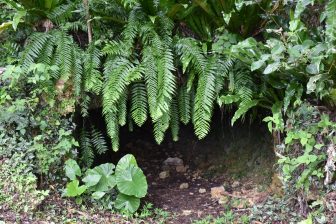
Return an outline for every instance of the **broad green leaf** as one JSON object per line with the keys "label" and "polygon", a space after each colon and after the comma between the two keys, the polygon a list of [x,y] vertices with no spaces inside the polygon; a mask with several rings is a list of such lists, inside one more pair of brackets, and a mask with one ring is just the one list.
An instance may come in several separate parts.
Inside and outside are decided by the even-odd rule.
{"label": "broad green leaf", "polygon": [[119,161],[116,167],[116,172],[119,172],[126,169],[129,165],[134,164],[132,165],[138,166],[135,158],[132,154],[128,154],[124,156],[119,160]]}
{"label": "broad green leaf", "polygon": [[318,75],[317,75],[310,77],[310,78],[307,84],[307,94],[311,94],[311,93],[315,92],[316,88],[316,83],[321,77],[322,79],[322,75],[320,74]]}
{"label": "broad green leaf", "polygon": [[251,64],[251,71],[254,71],[262,67],[265,63],[265,61],[263,60],[259,60],[254,62]]}
{"label": "broad green leaf", "polygon": [[268,74],[272,73],[277,70],[280,66],[280,63],[278,62],[273,63],[268,65],[267,66],[264,71],[263,74]]}
{"label": "broad green leaf", "polygon": [[92,195],[92,198],[96,200],[98,200],[102,198],[106,193],[107,192],[103,192],[97,191],[98,192],[94,192]]}
{"label": "broad green leaf", "polygon": [[117,170],[116,175],[116,179],[118,190],[123,194],[135,196],[140,198],[144,197],[147,193],[148,185],[147,186],[147,181],[145,176],[140,168],[133,164],[130,164],[129,166],[124,169],[120,170]]}
{"label": "broad green leaf", "polygon": [[83,180],[89,188],[90,190],[97,191],[105,192],[113,188],[116,184],[115,180],[115,176],[113,175],[115,166],[111,163],[105,163],[107,164],[102,164],[98,166],[93,169],[88,170],[86,176]]}
{"label": "broad green leaf", "polygon": [[81,186],[79,186],[79,181],[77,180],[73,180],[73,181],[67,184],[65,194],[68,197],[74,197],[79,196],[85,192],[87,188],[85,185]]}
{"label": "broad green leaf", "polygon": [[19,23],[20,23],[22,16],[23,18],[26,14],[26,11],[18,11],[15,15],[14,14],[13,21],[12,25],[14,30],[16,30]]}
{"label": "broad green leaf", "polygon": [[140,199],[136,197],[132,196],[125,195],[121,193],[117,196],[115,203],[115,207],[118,209],[123,209],[132,213],[133,213],[139,208],[140,204]]}
{"label": "broad green leaf", "polygon": [[65,163],[65,169],[64,167],[66,175],[70,180],[75,180],[76,178],[76,176],[81,176],[81,170],[79,166],[76,161],[72,159],[68,159]]}
{"label": "broad green leaf", "polygon": [[94,170],[89,170],[88,169],[87,174],[83,179],[83,182],[85,182],[85,184],[87,187],[91,187],[96,185],[98,183],[102,176],[99,174]]}

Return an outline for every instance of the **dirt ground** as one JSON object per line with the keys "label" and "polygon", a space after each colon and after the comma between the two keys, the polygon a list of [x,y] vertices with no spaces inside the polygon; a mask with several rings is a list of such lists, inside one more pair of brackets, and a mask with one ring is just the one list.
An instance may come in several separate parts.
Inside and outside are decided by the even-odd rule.
{"label": "dirt ground", "polygon": [[[198,141],[187,128],[181,131],[179,142],[166,141],[160,145],[156,145],[149,132],[134,133],[135,138],[130,137],[123,147],[124,153],[131,153],[135,155],[148,180],[149,186],[149,194],[144,200],[175,215],[168,223],[191,223],[195,220],[211,215],[215,217],[223,215],[228,209],[240,214],[248,214],[249,208],[255,204],[263,201],[270,195],[276,193],[272,181],[274,170],[275,158],[269,136],[265,130],[254,127],[254,129],[248,128],[237,128],[230,132],[218,131],[211,133],[204,141]],[[183,165],[186,170],[181,172],[176,172],[176,166],[164,166],[165,161],[169,158],[177,158],[183,160]],[[225,191],[221,197],[212,197],[211,188],[223,186]],[[162,179],[159,174],[169,169],[169,177]]]}

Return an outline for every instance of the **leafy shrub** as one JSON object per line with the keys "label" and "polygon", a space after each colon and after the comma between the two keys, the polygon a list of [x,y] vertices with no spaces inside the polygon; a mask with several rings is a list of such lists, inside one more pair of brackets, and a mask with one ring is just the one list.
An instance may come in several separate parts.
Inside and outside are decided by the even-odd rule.
{"label": "leafy shrub", "polygon": [[[81,195],[90,195],[92,199],[101,203],[107,208],[114,208],[123,210],[128,212],[133,213],[140,207],[140,198],[143,198],[147,193],[147,181],[141,169],[139,168],[133,155],[128,154],[121,158],[116,166],[111,163],[102,164],[86,171],[84,175],[75,160],[67,160],[65,164],[65,172],[67,176],[71,181],[67,184],[64,195],[68,197],[77,197],[78,201],[81,201]],[[78,178],[82,178],[83,185],[80,186]]]}
{"label": "leafy shrub", "polygon": [[72,135],[73,125],[70,119],[66,119],[59,111],[59,106],[50,74],[51,68],[41,64],[32,65],[29,70],[23,71],[20,67],[8,66],[6,71],[0,78],[1,87],[0,92],[0,136],[1,183],[0,187],[3,209],[7,208],[17,212],[21,211],[30,212],[35,209],[43,200],[49,191],[38,190],[37,187],[42,188],[49,181],[57,178],[65,157],[71,155],[75,152],[74,148],[77,144]]}
{"label": "leafy shrub", "polygon": [[0,180],[1,178],[0,187],[0,211],[12,210],[16,213],[23,212],[31,212],[37,209],[38,207],[43,201],[50,191],[46,190],[37,190],[37,177],[32,173],[23,153],[18,152],[18,153],[13,155],[10,159],[4,159],[0,161]]}

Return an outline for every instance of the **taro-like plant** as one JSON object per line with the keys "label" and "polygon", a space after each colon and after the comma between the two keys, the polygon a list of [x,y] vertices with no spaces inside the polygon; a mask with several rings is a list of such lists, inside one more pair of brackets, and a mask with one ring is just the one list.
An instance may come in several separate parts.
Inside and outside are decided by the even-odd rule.
{"label": "taro-like plant", "polygon": [[[132,154],[127,154],[119,160],[117,166],[111,163],[102,164],[86,171],[82,176],[82,172],[76,161],[71,159],[67,160],[65,164],[65,175],[72,181],[67,184],[64,195],[68,197],[76,197],[79,201],[83,200],[82,195],[90,196],[94,200],[102,202],[108,207],[126,211],[132,213],[133,213],[140,207],[140,199],[146,196],[148,187],[146,178],[142,171],[138,166],[135,158]],[[82,181],[78,181],[80,177]]]}

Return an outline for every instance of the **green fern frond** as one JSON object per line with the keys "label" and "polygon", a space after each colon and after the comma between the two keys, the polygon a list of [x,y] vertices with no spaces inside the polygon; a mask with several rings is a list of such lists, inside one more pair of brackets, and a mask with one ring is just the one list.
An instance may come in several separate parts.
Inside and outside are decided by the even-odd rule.
{"label": "green fern frond", "polygon": [[161,144],[164,139],[165,135],[165,133],[169,127],[170,119],[169,113],[165,113],[159,118],[157,120],[154,124],[153,133],[154,131],[154,137],[157,143],[160,144]]}
{"label": "green fern frond", "polygon": [[81,160],[87,167],[91,167],[93,163],[94,158],[94,154],[92,145],[90,140],[89,133],[83,128],[80,135],[80,144],[82,156],[81,154]]}
{"label": "green fern frond", "polygon": [[213,108],[216,97],[216,88],[215,90],[216,85],[215,81],[216,81],[215,73],[216,69],[216,61],[214,57],[208,59],[208,63],[203,74],[199,78],[195,99],[194,114],[193,120],[194,124],[195,133],[198,138],[201,139],[205,137],[209,131]]}
{"label": "green fern frond", "polygon": [[116,113],[109,111],[111,112],[107,112],[104,116],[105,118],[105,122],[107,126],[107,132],[112,142],[112,148],[114,151],[118,151],[119,149],[119,130],[118,117]]}
{"label": "green fern frond", "polygon": [[235,113],[231,121],[231,125],[234,125],[235,122],[245,114],[246,114],[246,112],[257,105],[259,101],[257,100],[249,100],[251,101],[242,102],[239,104],[238,109]]}
{"label": "green fern frond", "polygon": [[71,2],[71,1],[67,3],[69,4],[62,4],[54,9],[49,13],[47,15],[50,20],[57,24],[59,24],[63,23],[69,19],[73,15],[73,11],[76,9],[77,3],[75,2]]}
{"label": "green fern frond", "polygon": [[101,62],[101,57],[100,52],[98,49],[97,50],[93,44],[91,44],[85,53],[83,61],[84,67],[84,79],[85,85],[84,90],[88,92],[92,92],[96,94],[97,95],[99,95],[102,88],[103,83],[102,82],[102,76],[99,70]]}
{"label": "green fern frond", "polygon": [[157,88],[158,92],[157,93],[157,110],[156,114],[161,117],[163,113],[167,113],[169,111],[169,107],[171,102],[171,100],[176,88],[175,76],[173,75],[172,71],[174,71],[173,56],[172,52],[168,49],[167,49],[159,60],[158,63],[158,69],[157,80],[158,78]]}
{"label": "green fern frond", "polygon": [[91,129],[91,140],[92,144],[94,147],[96,152],[101,155],[102,154],[109,150],[108,149],[107,144],[103,135],[100,131],[93,127]]}
{"label": "green fern frond", "polygon": [[186,125],[187,124],[189,123],[191,116],[191,99],[190,92],[187,91],[187,85],[183,85],[185,86],[180,87],[178,93],[178,100],[179,116],[182,123]]}
{"label": "green fern frond", "polygon": [[55,52],[55,56],[53,62],[59,69],[52,75],[57,79],[62,78],[63,80],[67,80],[72,75],[71,73],[72,67],[71,54],[71,50],[73,46],[73,42],[72,38],[60,30],[59,32],[55,32],[53,37],[55,40],[55,45],[56,47]]}
{"label": "green fern frond", "polygon": [[186,71],[187,67],[192,66],[192,69],[199,75],[203,75],[205,71],[205,68],[207,64],[207,61],[203,54],[202,50],[198,45],[198,43],[194,40],[190,38],[185,38],[179,40],[176,45],[177,51],[180,56],[181,56],[181,60],[183,67],[183,71]]}
{"label": "green fern frond", "polygon": [[173,140],[174,141],[178,141],[179,137],[179,116],[178,103],[176,98],[173,98],[171,106],[170,115],[170,124],[171,132]]}
{"label": "green fern frond", "polygon": [[122,57],[117,57],[109,61],[105,65],[104,71],[105,81],[103,89],[103,108],[110,110],[115,109],[117,101],[119,100],[122,94],[126,91],[126,87],[129,85],[128,78],[134,72],[138,70],[138,67],[137,67],[127,59]]}
{"label": "green fern frond", "polygon": [[37,58],[41,55],[42,51],[46,49],[46,46],[51,39],[52,36],[47,33],[33,33],[28,40],[28,44],[25,48],[25,50],[23,53],[21,57],[20,63],[22,67],[24,70],[28,69],[30,65],[34,63]]}
{"label": "green fern frond", "polygon": [[131,115],[135,123],[140,127],[144,124],[147,119],[147,109],[148,105],[147,100],[147,94],[145,84],[142,82],[137,82],[139,83],[134,83],[131,88]]}
{"label": "green fern frond", "polygon": [[89,111],[89,106],[91,101],[91,97],[86,93],[83,93],[81,97],[81,101],[80,103],[81,109],[81,113],[83,117],[87,117],[89,114],[88,109]]}
{"label": "green fern frond", "polygon": [[118,102],[118,106],[117,104],[118,110],[118,122],[120,126],[122,126],[126,125],[127,117],[127,104],[128,94],[126,90],[121,96]]}
{"label": "green fern frond", "polygon": [[157,99],[157,93],[158,89],[157,84],[157,69],[156,58],[153,52],[152,48],[147,46],[143,51],[143,59],[142,63],[144,67],[144,76],[145,80],[148,99],[148,102],[150,115],[153,121],[157,120],[159,116],[156,114],[157,110],[156,111]]}

